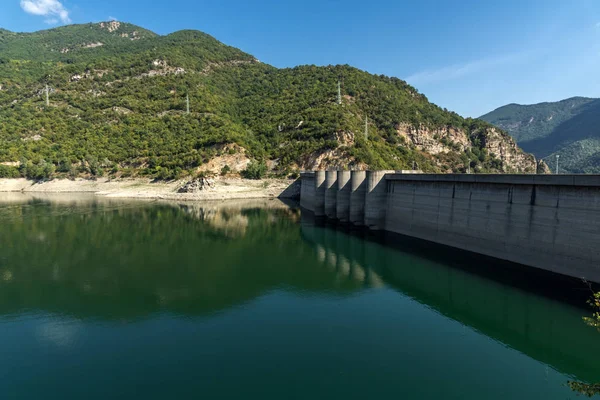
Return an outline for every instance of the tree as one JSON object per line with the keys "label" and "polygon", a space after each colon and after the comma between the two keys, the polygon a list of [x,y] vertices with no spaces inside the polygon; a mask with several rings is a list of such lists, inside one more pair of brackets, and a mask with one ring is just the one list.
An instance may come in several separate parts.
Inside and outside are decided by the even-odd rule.
{"label": "tree", "polygon": [[242,176],[246,179],[251,179],[258,180],[263,178],[266,174],[267,170],[267,166],[265,162],[261,160],[262,161],[255,161],[257,160],[251,162],[247,167],[247,169],[242,172]]}

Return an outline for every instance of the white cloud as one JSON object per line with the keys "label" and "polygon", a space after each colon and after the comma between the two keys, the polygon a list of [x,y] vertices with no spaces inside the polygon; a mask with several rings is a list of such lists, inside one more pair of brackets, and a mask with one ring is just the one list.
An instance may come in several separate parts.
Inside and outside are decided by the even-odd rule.
{"label": "white cloud", "polygon": [[29,14],[48,17],[44,22],[52,24],[57,23],[59,19],[64,23],[70,23],[69,12],[59,0],[21,0],[20,4],[22,9]]}
{"label": "white cloud", "polygon": [[477,60],[461,64],[455,64],[437,69],[425,70],[414,74],[404,79],[409,83],[413,85],[419,85],[438,82],[448,81],[456,79],[479,72],[483,70],[518,61],[526,54],[523,53],[517,53],[498,57],[494,57]]}
{"label": "white cloud", "polygon": [[110,16],[108,17],[109,21],[118,21],[118,19],[116,17]]}

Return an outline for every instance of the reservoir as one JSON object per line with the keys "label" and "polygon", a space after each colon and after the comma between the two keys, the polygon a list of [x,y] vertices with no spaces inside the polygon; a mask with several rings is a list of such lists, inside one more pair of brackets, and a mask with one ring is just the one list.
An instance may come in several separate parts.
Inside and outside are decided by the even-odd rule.
{"label": "reservoir", "polygon": [[182,204],[153,201],[129,201],[75,195],[0,194],[0,399],[169,399],[173,398],[248,399],[576,399],[567,381],[600,382],[600,333],[581,322],[590,310],[535,289],[535,280],[525,288],[518,275],[499,278],[481,272],[488,268],[484,259],[463,255],[449,262],[438,247],[391,246],[364,233],[351,232],[316,221],[297,207],[275,200]]}

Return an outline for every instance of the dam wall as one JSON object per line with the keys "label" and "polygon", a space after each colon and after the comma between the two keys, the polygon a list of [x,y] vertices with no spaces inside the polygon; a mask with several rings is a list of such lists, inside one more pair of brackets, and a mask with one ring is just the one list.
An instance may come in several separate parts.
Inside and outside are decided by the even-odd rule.
{"label": "dam wall", "polygon": [[394,173],[394,171],[367,171],[366,181],[365,208],[364,225],[370,229],[375,230],[381,230],[385,228],[386,222],[387,187],[386,175],[389,173]]}
{"label": "dam wall", "polygon": [[304,172],[300,174],[301,187],[300,194],[300,204],[302,208],[313,211],[314,213],[315,205],[315,172]]}
{"label": "dam wall", "polygon": [[338,181],[338,171],[333,170],[331,171],[326,171],[325,182],[325,205],[324,207],[326,216],[331,219],[337,219],[337,203]]}
{"label": "dam wall", "polygon": [[326,178],[326,171],[316,171],[314,174],[314,192],[315,190],[314,199],[314,211],[315,216],[320,217],[325,216],[325,212]]}
{"label": "dam wall", "polygon": [[[577,278],[600,283],[600,175],[479,175],[395,173],[391,171],[350,171],[349,184],[345,182],[341,191],[336,177],[343,176],[346,180],[348,171],[343,175],[319,171],[314,173],[315,180],[302,173],[301,205],[316,215],[344,222],[346,213],[351,224],[375,230],[383,230],[432,242]],[[342,218],[338,217],[338,204],[340,204]],[[305,176],[307,185],[314,189],[304,188]],[[307,201],[302,197],[306,191]]]}
{"label": "dam wall", "polygon": [[336,211],[336,218],[341,222],[346,223],[350,222],[350,212],[351,190],[351,171],[338,171],[337,176]]}
{"label": "dam wall", "polygon": [[350,202],[349,217],[350,223],[359,226],[364,225],[365,215],[365,206],[366,184],[366,171],[352,171],[351,174]]}

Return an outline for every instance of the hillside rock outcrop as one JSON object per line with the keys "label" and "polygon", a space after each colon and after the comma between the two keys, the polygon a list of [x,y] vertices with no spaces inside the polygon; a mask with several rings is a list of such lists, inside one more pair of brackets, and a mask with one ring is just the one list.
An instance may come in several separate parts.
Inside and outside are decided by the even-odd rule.
{"label": "hillside rock outcrop", "polygon": [[480,136],[482,140],[482,148],[486,149],[490,154],[502,161],[502,170],[505,172],[515,172],[520,171],[534,173],[538,170],[538,164],[534,155],[526,153],[517,146],[516,142],[505,133],[495,128],[489,128]]}

